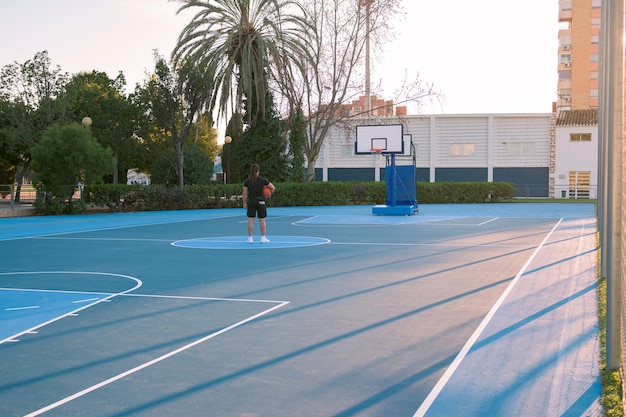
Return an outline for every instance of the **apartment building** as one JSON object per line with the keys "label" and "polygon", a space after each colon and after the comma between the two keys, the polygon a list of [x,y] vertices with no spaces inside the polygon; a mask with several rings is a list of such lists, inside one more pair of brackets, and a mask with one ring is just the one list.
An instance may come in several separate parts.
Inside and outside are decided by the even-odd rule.
{"label": "apartment building", "polygon": [[559,110],[572,110],[598,108],[599,76],[599,68],[601,9],[601,0],[559,0],[559,40],[558,97],[557,105]]}
{"label": "apartment building", "polygon": [[550,178],[550,196],[558,198],[597,198],[598,121],[600,48],[601,0],[559,0],[559,23],[558,100],[556,104],[554,129],[551,135]]}
{"label": "apartment building", "polygon": [[[370,116],[377,117],[387,117],[396,115],[403,116],[407,114],[407,110],[406,106],[395,106],[393,100],[387,100],[380,98],[375,95],[370,95]],[[360,96],[358,100],[354,100],[350,103],[341,105],[334,115],[336,117],[353,117],[364,116],[366,112],[367,106],[366,102],[367,100],[366,96]]]}

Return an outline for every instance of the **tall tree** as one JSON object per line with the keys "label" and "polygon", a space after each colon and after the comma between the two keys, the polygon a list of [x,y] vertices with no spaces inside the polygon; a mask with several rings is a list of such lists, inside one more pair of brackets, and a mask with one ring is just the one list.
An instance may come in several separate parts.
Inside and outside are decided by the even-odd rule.
{"label": "tall tree", "polygon": [[46,50],[35,54],[34,58],[21,64],[16,62],[5,66],[0,70],[0,100],[7,103],[3,110],[8,121],[4,126],[3,133],[0,137],[8,153],[7,157],[15,167],[16,181],[18,185],[16,200],[19,200],[19,187],[30,167],[31,157],[30,149],[39,142],[43,133],[47,128],[65,117],[66,105],[64,98],[64,89],[69,77],[68,73],[63,73],[58,65],[54,68]]}
{"label": "tall tree", "polygon": [[[277,84],[290,109],[294,109],[301,102],[307,122],[307,136],[304,148],[307,160],[307,180],[313,180],[315,176],[315,165],[325,139],[331,128],[345,123],[354,116],[341,111],[342,106],[363,95],[368,89],[365,81],[366,75],[365,66],[366,44],[369,38],[375,51],[379,51],[386,40],[393,36],[393,21],[401,11],[401,0],[361,0],[355,1],[333,0],[301,0],[306,11],[311,29],[307,33],[308,65],[286,68],[277,73],[285,78]],[[396,98],[396,102],[419,101],[425,97],[435,94],[432,86],[423,84],[417,79],[406,84],[406,88]],[[367,116],[365,112],[358,116]]]}
{"label": "tall tree", "polygon": [[290,175],[290,181],[297,182],[304,182],[305,178],[305,173],[304,169],[305,163],[305,155],[304,148],[306,141],[307,130],[306,129],[306,121],[303,114],[302,108],[299,105],[293,112],[290,117],[289,142],[289,154],[291,158]]}
{"label": "tall tree", "polygon": [[248,108],[251,124],[255,123],[256,119],[264,116],[267,79],[281,79],[276,73],[289,66],[285,61],[301,60],[305,51],[304,38],[308,25],[300,7],[295,0],[175,0],[182,4],[178,12],[188,9],[197,8],[198,12],[183,30],[172,55],[175,62],[180,62],[189,57],[203,67],[214,69],[216,86],[211,101],[211,110],[217,107],[218,117],[242,113],[243,97],[254,98],[259,108]]}
{"label": "tall tree", "polygon": [[[233,159],[238,160],[238,170],[231,172],[234,181],[243,181],[249,173],[249,168],[252,163],[260,163],[263,174],[275,182],[283,182],[289,180],[289,168],[286,147],[286,141],[281,128],[281,122],[275,113],[272,94],[266,88],[265,105],[265,113],[263,118],[258,118],[255,123],[247,128],[238,140],[232,142]],[[244,107],[246,111],[243,118],[245,124],[249,119],[248,107],[257,108],[256,102],[256,94],[244,101]]]}
{"label": "tall tree", "polygon": [[142,159],[142,151],[140,143],[135,139],[142,123],[140,119],[144,116],[130,99],[124,95],[125,81],[123,74],[119,73],[115,79],[111,79],[106,73],[97,71],[74,74],[66,87],[69,110],[68,118],[75,121],[81,121],[83,117],[89,116],[93,123],[91,127],[94,135],[103,146],[111,148],[114,156],[114,166],[111,174],[113,183],[118,183],[121,172],[125,181],[127,169],[137,168]]}
{"label": "tall tree", "polygon": [[143,101],[149,105],[151,120],[155,127],[163,130],[169,138],[176,153],[176,159],[175,168],[177,173],[179,186],[184,187],[184,146],[200,116],[205,113],[210,99],[213,94],[214,79],[212,70],[203,66],[199,66],[190,59],[183,60],[171,69],[164,58],[155,53],[155,72],[142,90]]}

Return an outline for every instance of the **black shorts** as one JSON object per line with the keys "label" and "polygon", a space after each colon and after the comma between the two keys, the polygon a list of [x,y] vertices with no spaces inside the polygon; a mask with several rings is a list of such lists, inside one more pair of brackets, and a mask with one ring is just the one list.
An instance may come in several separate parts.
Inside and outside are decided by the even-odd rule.
{"label": "black shorts", "polygon": [[261,199],[250,199],[247,206],[247,217],[252,218],[256,217],[263,218],[267,217],[267,213],[266,204],[265,200]]}

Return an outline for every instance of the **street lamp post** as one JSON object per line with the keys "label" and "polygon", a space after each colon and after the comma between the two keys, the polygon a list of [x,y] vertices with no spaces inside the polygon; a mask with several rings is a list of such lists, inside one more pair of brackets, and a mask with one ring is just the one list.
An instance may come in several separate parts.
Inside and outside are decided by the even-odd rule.
{"label": "street lamp post", "polygon": [[[82,119],[81,123],[84,127],[89,128],[92,124],[92,120],[90,117],[86,116]],[[83,190],[84,190],[85,183],[85,179],[84,177],[82,183],[80,180],[78,183],[80,194],[80,200],[84,200]],[[86,176],[86,173],[83,174]]]}
{"label": "street lamp post", "polygon": [[361,5],[365,5],[365,61],[365,106],[366,116],[369,117],[371,113],[371,98],[370,75],[371,67],[370,52],[370,24],[371,6],[375,0],[362,0]]}
{"label": "street lamp post", "polygon": [[227,154],[226,175],[225,182],[228,183],[230,182],[230,148],[232,140],[233,139],[229,136],[225,136],[224,141],[225,145],[227,146],[226,149]]}

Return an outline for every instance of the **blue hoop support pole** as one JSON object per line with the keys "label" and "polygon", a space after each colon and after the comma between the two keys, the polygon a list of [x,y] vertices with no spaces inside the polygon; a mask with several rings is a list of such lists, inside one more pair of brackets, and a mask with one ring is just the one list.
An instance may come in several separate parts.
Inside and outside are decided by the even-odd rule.
{"label": "blue hoop support pole", "polygon": [[396,179],[396,175],[397,173],[396,168],[395,153],[391,153],[391,161],[390,165],[391,173],[391,180],[389,185],[391,190],[391,195],[390,206],[395,207],[397,202],[396,195],[397,190]]}

